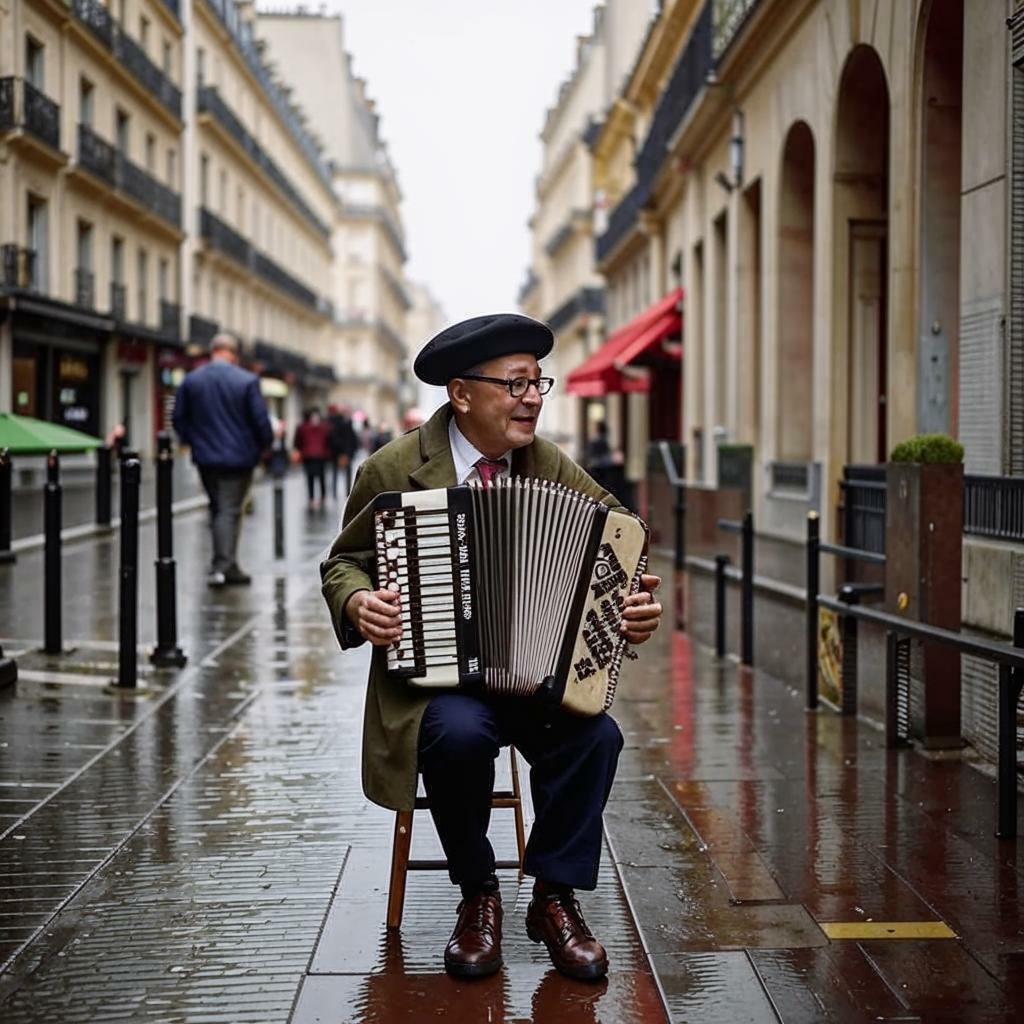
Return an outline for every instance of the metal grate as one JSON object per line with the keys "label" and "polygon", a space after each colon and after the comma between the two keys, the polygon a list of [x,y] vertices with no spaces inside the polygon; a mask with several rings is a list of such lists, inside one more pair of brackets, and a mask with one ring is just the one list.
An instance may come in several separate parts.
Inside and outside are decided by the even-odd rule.
{"label": "metal grate", "polygon": [[895,736],[897,743],[905,743],[909,741],[911,716],[910,709],[910,663],[911,641],[910,637],[898,637],[895,642],[895,678],[894,706],[896,731]]}

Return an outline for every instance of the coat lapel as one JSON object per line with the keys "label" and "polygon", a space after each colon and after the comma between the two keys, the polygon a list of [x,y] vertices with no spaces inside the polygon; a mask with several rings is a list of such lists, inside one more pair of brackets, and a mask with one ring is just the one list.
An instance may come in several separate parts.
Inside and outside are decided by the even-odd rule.
{"label": "coat lapel", "polygon": [[432,489],[455,486],[456,482],[455,468],[448,437],[448,422],[450,414],[450,403],[445,403],[420,429],[420,454],[424,460],[421,465],[408,474],[415,488]]}

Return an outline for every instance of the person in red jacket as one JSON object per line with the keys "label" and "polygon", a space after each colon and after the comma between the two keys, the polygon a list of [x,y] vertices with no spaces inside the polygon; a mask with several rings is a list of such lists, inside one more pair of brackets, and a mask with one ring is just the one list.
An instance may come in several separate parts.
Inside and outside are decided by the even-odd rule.
{"label": "person in red jacket", "polygon": [[[297,427],[293,442],[293,447],[301,458],[306,475],[310,509],[318,509],[326,498],[326,464],[331,457],[330,434],[330,425],[321,415],[319,409],[314,407],[307,411],[303,422]],[[319,481],[320,499],[315,498],[316,482]]]}

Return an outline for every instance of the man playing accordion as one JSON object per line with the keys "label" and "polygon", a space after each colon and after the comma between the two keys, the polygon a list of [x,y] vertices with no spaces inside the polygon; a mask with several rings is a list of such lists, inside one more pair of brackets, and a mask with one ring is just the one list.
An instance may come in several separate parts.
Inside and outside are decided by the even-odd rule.
{"label": "man playing accordion", "polygon": [[[374,647],[364,718],[363,787],[370,801],[398,811],[414,807],[418,772],[422,774],[431,812],[448,862],[451,880],[463,891],[456,924],[443,956],[447,970],[457,976],[482,976],[500,969],[502,909],[494,856],[487,834],[497,755],[501,746],[512,743],[529,763],[535,819],[526,850],[524,872],[536,879],[525,925],[532,939],[545,943],[556,969],[574,978],[597,979],[607,973],[607,954],[585,923],[573,890],[596,888],[602,833],[602,818],[623,741],[618,726],[607,712],[584,718],[556,710],[542,714],[527,700],[454,690],[434,692],[386,675],[386,648],[401,636],[398,593],[375,589],[373,501],[382,492],[452,487],[467,482],[489,483],[499,475],[556,481],[615,508],[619,504],[556,446],[534,435],[544,396],[554,381],[541,376],[539,362],[554,346],[550,328],[522,315],[501,314],[474,318],[446,328],[425,346],[415,361],[415,374],[427,383],[447,386],[449,401],[428,422],[384,446],[363,463],[347,503],[342,530],[321,570],[323,590],[343,650],[369,641]],[[653,597],[659,578],[644,574],[640,592],[625,599],[622,632],[629,644],[643,644],[658,627],[662,608]]]}

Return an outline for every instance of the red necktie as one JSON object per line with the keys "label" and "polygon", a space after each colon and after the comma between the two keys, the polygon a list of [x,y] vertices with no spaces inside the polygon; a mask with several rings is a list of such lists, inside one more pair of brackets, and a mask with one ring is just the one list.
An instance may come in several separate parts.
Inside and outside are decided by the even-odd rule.
{"label": "red necktie", "polygon": [[475,465],[478,471],[483,486],[490,486],[496,477],[505,472],[507,467],[504,460],[494,460],[482,458],[477,461]]}

